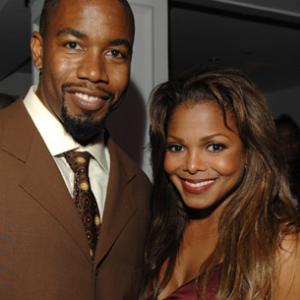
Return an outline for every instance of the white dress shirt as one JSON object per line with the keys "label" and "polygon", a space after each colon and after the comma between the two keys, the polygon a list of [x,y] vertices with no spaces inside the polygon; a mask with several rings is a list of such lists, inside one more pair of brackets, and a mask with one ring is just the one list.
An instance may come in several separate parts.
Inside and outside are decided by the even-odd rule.
{"label": "white dress shirt", "polygon": [[90,153],[92,157],[89,166],[89,175],[91,187],[97,202],[99,211],[102,219],[107,189],[110,166],[110,158],[108,149],[106,145],[100,141],[97,143],[85,146],[78,144],[64,128],[60,121],[51,113],[48,110],[39,99],[35,93],[36,87],[32,86],[24,99],[24,104],[33,122],[41,136],[58,167],[69,191],[71,196],[73,196],[74,180],[74,173],[64,157],[63,153],[71,150],[82,151],[86,151]]}

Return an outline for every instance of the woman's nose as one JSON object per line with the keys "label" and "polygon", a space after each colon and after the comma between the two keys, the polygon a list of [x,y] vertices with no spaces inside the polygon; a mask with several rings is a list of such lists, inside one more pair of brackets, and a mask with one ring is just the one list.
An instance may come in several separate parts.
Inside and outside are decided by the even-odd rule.
{"label": "woman's nose", "polygon": [[205,160],[202,154],[198,151],[188,152],[187,155],[185,165],[184,167],[185,171],[191,173],[189,174],[194,174],[198,172],[199,171],[203,171],[206,169],[206,165]]}

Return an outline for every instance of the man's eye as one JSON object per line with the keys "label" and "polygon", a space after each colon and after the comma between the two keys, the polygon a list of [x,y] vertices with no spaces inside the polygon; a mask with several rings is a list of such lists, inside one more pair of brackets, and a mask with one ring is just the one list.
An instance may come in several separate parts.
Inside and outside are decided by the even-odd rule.
{"label": "man's eye", "polygon": [[211,143],[213,144],[209,144],[207,148],[208,151],[211,152],[219,152],[225,149],[225,145],[224,145],[220,143]]}
{"label": "man's eye", "polygon": [[80,47],[78,43],[73,41],[65,43],[65,47],[69,48],[70,49],[80,49]]}
{"label": "man's eye", "polygon": [[115,49],[111,49],[113,50],[110,50],[109,55],[116,58],[125,58],[126,54],[125,56],[121,51]]}
{"label": "man's eye", "polygon": [[183,146],[179,144],[171,144],[167,145],[167,151],[172,152],[179,152],[183,151]]}

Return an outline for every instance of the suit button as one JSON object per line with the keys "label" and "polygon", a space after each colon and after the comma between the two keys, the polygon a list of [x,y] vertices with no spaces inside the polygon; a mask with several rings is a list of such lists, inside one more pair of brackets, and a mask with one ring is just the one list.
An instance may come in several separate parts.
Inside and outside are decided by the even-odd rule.
{"label": "suit button", "polygon": [[94,224],[98,227],[100,225],[101,221],[99,216],[97,214],[94,219]]}
{"label": "suit button", "polygon": [[91,248],[89,251],[90,256],[93,258],[94,254],[93,250]]}

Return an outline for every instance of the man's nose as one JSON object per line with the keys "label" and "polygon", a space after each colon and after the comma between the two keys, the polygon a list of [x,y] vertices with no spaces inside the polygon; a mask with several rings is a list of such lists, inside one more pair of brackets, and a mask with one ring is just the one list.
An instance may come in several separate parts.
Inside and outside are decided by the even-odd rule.
{"label": "man's nose", "polygon": [[79,63],[77,74],[79,79],[89,80],[90,81],[94,83],[101,82],[108,83],[109,81],[109,77],[107,72],[107,68],[105,58],[97,51],[93,51],[91,50],[86,52],[83,58]]}

